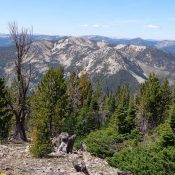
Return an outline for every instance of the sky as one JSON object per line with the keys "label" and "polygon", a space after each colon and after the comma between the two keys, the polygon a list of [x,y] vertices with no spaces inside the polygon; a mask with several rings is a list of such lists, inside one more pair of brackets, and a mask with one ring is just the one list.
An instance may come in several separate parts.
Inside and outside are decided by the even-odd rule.
{"label": "sky", "polygon": [[21,26],[29,28],[32,26],[35,34],[64,35],[72,35],[76,36],[85,35],[100,35],[119,38],[133,38],[140,37],[146,39],[170,39],[175,40],[175,0],[0,0],[0,33],[8,33],[8,22],[16,21]]}

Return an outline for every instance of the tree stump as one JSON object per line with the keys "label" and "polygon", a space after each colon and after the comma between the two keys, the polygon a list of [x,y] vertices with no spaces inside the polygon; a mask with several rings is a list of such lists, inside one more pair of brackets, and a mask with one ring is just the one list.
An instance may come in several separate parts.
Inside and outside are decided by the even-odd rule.
{"label": "tree stump", "polygon": [[57,152],[59,152],[72,153],[75,140],[76,136],[75,134],[71,136],[68,136],[70,135],[66,132],[64,132],[60,134],[59,137],[53,138],[52,143],[56,148],[57,150]]}

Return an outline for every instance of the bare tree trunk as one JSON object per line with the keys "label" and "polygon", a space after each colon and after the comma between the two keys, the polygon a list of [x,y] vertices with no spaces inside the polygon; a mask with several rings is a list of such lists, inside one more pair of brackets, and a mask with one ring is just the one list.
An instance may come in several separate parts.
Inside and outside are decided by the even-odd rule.
{"label": "bare tree trunk", "polygon": [[24,119],[20,121],[20,119],[18,116],[16,119],[15,131],[14,134],[13,139],[17,141],[27,141],[27,139],[25,131],[25,126],[24,128],[25,124],[25,117]]}
{"label": "bare tree trunk", "polygon": [[11,110],[15,116],[16,118],[16,124],[13,139],[17,141],[27,141],[27,139],[25,131],[25,126],[26,110],[27,106],[26,104],[27,94],[29,89],[29,85],[31,80],[31,66],[29,63],[29,68],[27,71],[23,66],[25,60],[27,56],[29,50],[32,43],[32,32],[27,29],[22,28],[20,32],[18,29],[18,25],[14,22],[9,24],[9,29],[11,37],[15,45],[17,54],[14,63],[15,61],[15,84],[17,89],[16,96],[16,100],[14,103],[13,100],[9,100],[9,105]]}

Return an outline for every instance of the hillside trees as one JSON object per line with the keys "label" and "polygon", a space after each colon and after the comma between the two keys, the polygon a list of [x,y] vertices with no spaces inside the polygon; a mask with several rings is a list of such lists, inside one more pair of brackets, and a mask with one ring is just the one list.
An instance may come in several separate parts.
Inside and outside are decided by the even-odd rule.
{"label": "hillside trees", "polygon": [[8,101],[6,100],[7,90],[5,86],[5,84],[4,79],[0,78],[0,142],[2,142],[6,140],[7,140],[7,139],[9,135],[11,118],[12,116],[8,108]]}
{"label": "hillside trees", "polygon": [[72,134],[76,134],[81,137],[86,135],[91,131],[97,128],[98,128],[99,124],[99,104],[98,100],[99,96],[101,96],[100,92],[94,91],[92,87],[91,81],[88,75],[88,74],[85,73],[80,76],[77,75],[77,73],[73,72],[70,75],[69,79],[67,81],[67,90],[69,109],[70,114],[69,115],[66,119],[65,124],[66,125],[64,131],[68,131]]}
{"label": "hillside trees", "polygon": [[128,129],[127,128],[127,122],[126,120],[128,111],[129,101],[130,96],[129,93],[129,86],[127,85],[126,85],[119,87],[119,88],[116,95],[117,95],[116,103],[116,108],[114,113],[112,117],[110,122],[112,127],[114,127],[115,128],[117,132],[122,134],[127,133]]}
{"label": "hillside trees", "polygon": [[159,80],[155,74],[150,74],[150,75],[147,81],[146,81],[141,85],[140,90],[138,97],[139,98],[138,111],[138,116],[140,120],[140,127],[141,131],[146,132],[151,129],[155,128],[159,124],[164,121],[166,117],[166,113],[169,108],[169,106],[171,102],[171,91],[168,82],[166,81],[161,85],[159,81]]}
{"label": "hillside trees", "polygon": [[16,56],[14,61],[15,67],[15,75],[13,83],[12,87],[13,86],[15,86],[15,91],[13,94],[13,99],[9,96],[8,100],[11,111],[15,117],[15,128],[14,137],[13,135],[14,140],[23,141],[27,141],[27,139],[25,129],[25,122],[27,114],[27,96],[31,79],[31,66],[29,63],[28,67],[24,67],[23,63],[24,63],[27,58],[27,55],[31,46],[32,42],[32,30],[21,28],[21,30],[19,30],[18,25],[14,22],[13,22],[9,24],[9,30],[12,41],[13,41],[16,48]]}

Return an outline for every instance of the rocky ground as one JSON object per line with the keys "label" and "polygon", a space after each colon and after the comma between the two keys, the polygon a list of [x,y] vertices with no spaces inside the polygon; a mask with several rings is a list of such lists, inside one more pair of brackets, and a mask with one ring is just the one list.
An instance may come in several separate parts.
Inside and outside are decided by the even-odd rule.
{"label": "rocky ground", "polygon": [[92,156],[87,152],[81,152],[79,151],[72,154],[67,154],[63,153],[55,154],[54,153],[47,158],[40,159],[34,158],[29,154],[29,144],[8,144],[6,145],[0,145],[0,172],[3,172],[10,175],[65,175],[83,175],[83,173],[78,173],[74,168],[72,162],[73,160],[78,159],[80,160],[83,159],[90,174],[91,175],[114,175],[125,174],[117,169],[110,167],[105,160],[100,159]]}

